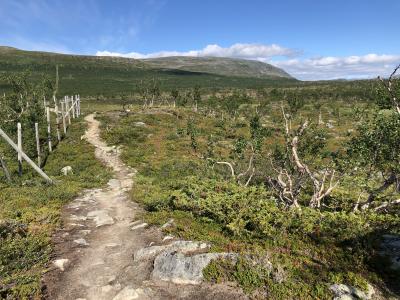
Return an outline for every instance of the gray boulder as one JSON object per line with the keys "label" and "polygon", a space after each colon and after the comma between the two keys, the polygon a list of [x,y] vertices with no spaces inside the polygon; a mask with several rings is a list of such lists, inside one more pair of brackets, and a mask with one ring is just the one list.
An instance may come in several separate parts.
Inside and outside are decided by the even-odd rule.
{"label": "gray boulder", "polygon": [[70,175],[68,174],[73,174],[73,170],[71,166],[66,166],[61,169],[61,173],[65,176]]}
{"label": "gray boulder", "polygon": [[361,291],[363,290],[348,285],[342,284],[335,284],[331,286],[330,285],[330,289],[334,294],[335,295],[334,300],[347,300],[358,299],[367,300],[371,299],[375,292],[373,287],[369,284],[367,291]]}

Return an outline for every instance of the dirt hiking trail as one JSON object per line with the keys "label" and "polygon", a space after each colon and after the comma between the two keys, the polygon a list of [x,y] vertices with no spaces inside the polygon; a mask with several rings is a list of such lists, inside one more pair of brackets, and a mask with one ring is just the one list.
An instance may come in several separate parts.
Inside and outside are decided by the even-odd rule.
{"label": "dirt hiking trail", "polygon": [[[62,219],[63,227],[54,235],[55,251],[52,264],[43,279],[44,292],[47,299],[66,300],[100,300],[161,299],[245,299],[244,295],[235,288],[225,285],[211,285],[206,283],[194,284],[187,284],[178,280],[157,280],[156,276],[152,276],[155,255],[167,247],[174,247],[173,238],[164,238],[160,229],[155,227],[149,227],[137,218],[141,211],[137,204],[129,199],[128,193],[132,188],[136,170],[125,165],[120,159],[117,148],[108,146],[100,138],[100,124],[92,113],[84,118],[89,123],[84,138],[95,147],[95,156],[113,171],[113,177],[105,188],[87,190],[63,209]],[[140,261],[135,262],[134,255],[141,252]],[[166,255],[173,255],[177,252],[175,248]],[[194,243],[179,241],[175,243]]]}

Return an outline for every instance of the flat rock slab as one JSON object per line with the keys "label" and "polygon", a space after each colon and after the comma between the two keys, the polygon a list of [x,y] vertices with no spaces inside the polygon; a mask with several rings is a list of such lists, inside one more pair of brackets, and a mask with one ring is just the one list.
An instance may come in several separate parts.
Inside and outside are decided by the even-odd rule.
{"label": "flat rock slab", "polygon": [[110,225],[114,224],[114,222],[113,218],[109,216],[108,212],[105,210],[96,210],[88,213],[87,216],[88,219],[92,219],[96,224],[96,227],[100,227],[106,225]]}
{"label": "flat rock slab", "polygon": [[152,274],[152,279],[155,280],[169,281],[178,284],[199,284],[203,282],[203,269],[213,260],[221,258],[229,258],[234,259],[237,257],[233,254],[227,253],[206,253],[189,256],[179,252],[173,251],[168,251],[160,254],[155,258],[154,267]]}

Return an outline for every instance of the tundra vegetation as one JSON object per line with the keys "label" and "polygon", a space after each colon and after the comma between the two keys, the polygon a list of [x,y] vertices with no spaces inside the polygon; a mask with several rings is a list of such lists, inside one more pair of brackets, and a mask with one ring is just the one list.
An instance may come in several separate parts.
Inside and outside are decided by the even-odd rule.
{"label": "tundra vegetation", "polygon": [[[214,89],[207,84],[184,86],[165,84],[160,76],[133,81],[131,92],[86,99],[81,108],[97,112],[102,123],[102,137],[111,145],[122,145],[122,160],[139,171],[130,196],[147,210],[142,217],[149,223],[161,226],[171,218],[175,221],[164,232],[186,239],[210,241],[214,251],[237,252],[241,258],[235,262],[214,261],[203,271],[206,279],[213,282],[233,281],[253,298],[290,299],[326,299],[333,298],[328,286],[340,282],[365,290],[370,282],[385,298],[399,296],[399,271],[390,268],[390,259],[378,255],[383,234],[400,234],[399,200],[400,178],[400,145],[399,80],[394,73],[388,79],[354,82],[286,83],[248,88],[219,87]],[[50,252],[49,234],[57,225],[61,205],[73,197],[81,188],[104,183],[108,175],[94,159],[89,146],[78,138],[85,125],[81,122],[76,124],[65,143],[60,143],[43,168],[55,177],[59,175],[60,165],[72,165],[74,175],[60,178],[60,184],[48,187],[31,175],[19,178],[5,146],[1,147],[13,179],[11,185],[3,175],[0,198],[1,238],[0,271],[7,275],[1,277],[0,286],[2,292],[24,296],[40,294],[38,279]],[[13,92],[14,102],[18,100],[18,92]],[[95,179],[87,174],[99,174]],[[44,188],[46,193],[34,192]]]}

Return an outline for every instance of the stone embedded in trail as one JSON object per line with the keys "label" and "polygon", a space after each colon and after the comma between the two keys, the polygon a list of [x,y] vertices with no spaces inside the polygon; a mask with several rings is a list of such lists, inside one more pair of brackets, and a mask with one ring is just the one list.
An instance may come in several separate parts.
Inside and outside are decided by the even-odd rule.
{"label": "stone embedded in trail", "polygon": [[140,220],[137,220],[132,222],[128,225],[132,226],[142,223],[144,223]]}
{"label": "stone embedded in trail", "polygon": [[183,241],[177,241],[167,245],[156,246],[152,246],[140,249],[134,254],[134,258],[135,262],[143,260],[151,259],[159,254],[164,251],[177,251],[185,254],[187,253],[204,251],[210,248],[209,244],[203,242]]}
{"label": "stone embedded in trail", "polygon": [[228,258],[235,259],[236,255],[228,253],[206,253],[189,256],[186,256],[182,253],[174,251],[167,251],[160,254],[155,258],[154,267],[152,274],[152,279],[155,280],[169,281],[178,284],[200,284],[203,280],[203,269],[213,260],[221,258]]}
{"label": "stone embedded in trail", "polygon": [[174,239],[175,237],[171,235],[168,235],[164,237],[162,241],[164,242],[167,241]]}
{"label": "stone embedded in trail", "polygon": [[69,259],[58,259],[53,262],[53,265],[62,271],[64,271],[67,266],[69,265],[70,261]]}
{"label": "stone embedded in trail", "polygon": [[91,230],[80,230],[79,233],[85,236],[91,233]]}
{"label": "stone embedded in trail", "polygon": [[113,299],[114,300],[132,300],[137,299],[139,298],[139,294],[137,292],[133,287],[127,286],[116,295]]}
{"label": "stone embedded in trail", "polygon": [[117,179],[110,179],[107,184],[108,184],[109,187],[114,188],[119,188],[121,186],[121,182]]}
{"label": "stone embedded in trail", "polygon": [[131,230],[135,230],[147,227],[149,225],[146,223],[141,223],[143,224],[139,224],[132,227]]}
{"label": "stone embedded in trail", "polygon": [[96,224],[96,227],[98,227],[106,225],[110,225],[114,224],[114,222],[113,218],[109,216],[107,211],[105,210],[95,210],[97,211],[92,211],[87,214],[87,216],[89,219],[93,219]]}
{"label": "stone embedded in trail", "polygon": [[121,244],[115,243],[108,243],[110,244],[106,244],[105,247],[108,248],[112,249],[113,248],[117,248],[121,246]]}
{"label": "stone embedded in trail", "polygon": [[87,217],[83,216],[71,215],[70,218],[70,220],[77,221],[83,221],[87,220]]}
{"label": "stone embedded in trail", "polygon": [[68,223],[68,226],[77,227],[85,227],[85,225],[76,223]]}
{"label": "stone embedded in trail", "polygon": [[89,246],[89,242],[88,244],[87,241],[85,239],[81,238],[74,240],[73,242],[79,245],[84,246]]}

